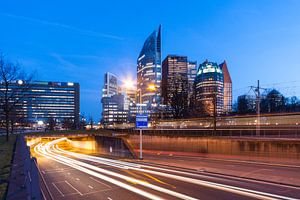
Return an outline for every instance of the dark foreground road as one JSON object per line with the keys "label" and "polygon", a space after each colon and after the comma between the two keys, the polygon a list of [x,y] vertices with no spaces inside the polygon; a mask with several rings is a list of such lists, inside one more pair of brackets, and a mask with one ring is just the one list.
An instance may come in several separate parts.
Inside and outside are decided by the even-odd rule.
{"label": "dark foreground road", "polygon": [[147,164],[139,164],[98,157],[82,154],[75,153],[61,149],[58,144],[66,139],[64,138],[44,144],[40,143],[33,148],[36,155],[43,179],[47,185],[43,188],[43,192],[46,199],[99,199],[112,200],[123,199],[127,200],[136,199],[235,199],[300,199],[300,188],[291,186],[261,182],[257,182],[244,179],[240,179],[210,175],[196,171],[188,170],[184,170],[163,166]]}

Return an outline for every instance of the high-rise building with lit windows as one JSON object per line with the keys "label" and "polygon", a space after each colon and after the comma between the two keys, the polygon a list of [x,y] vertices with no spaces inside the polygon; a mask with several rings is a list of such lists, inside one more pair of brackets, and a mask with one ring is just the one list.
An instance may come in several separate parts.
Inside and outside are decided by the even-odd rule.
{"label": "high-rise building with lit windows", "polygon": [[224,62],[220,64],[220,66],[223,72],[224,80],[224,99],[223,104],[224,102],[223,109],[223,113],[228,113],[232,112],[232,82],[231,78],[227,65],[226,61],[224,61]]}
{"label": "high-rise building with lit windows", "polygon": [[197,71],[197,61],[188,61],[187,66],[188,85],[188,94],[189,104],[190,104],[192,96],[193,96],[194,92],[194,82],[196,77]]}
{"label": "high-rise building with lit windows", "polygon": [[118,78],[117,76],[109,72],[106,72],[104,76],[104,85],[102,91],[102,97],[109,97],[113,95],[118,94],[119,89]]}
{"label": "high-rise building with lit windows", "polygon": [[137,103],[143,104],[147,104],[147,107],[155,106],[161,103],[161,81],[162,77],[161,60],[161,26],[159,26],[157,30],[153,31],[149,37],[145,41],[137,60]]}
{"label": "high-rise building with lit windows", "polygon": [[162,64],[162,91],[163,103],[166,105],[170,105],[173,97],[174,93],[181,93],[183,92],[188,93],[188,63],[187,56],[169,55],[164,59],[164,60]]}
{"label": "high-rise building with lit windows", "polygon": [[197,107],[201,113],[200,114],[213,116],[215,112],[219,115],[223,113],[224,103],[224,77],[223,72],[220,66],[216,63],[210,62],[206,60],[206,61],[199,65],[195,81],[195,93],[196,103]]}
{"label": "high-rise building with lit windows", "polygon": [[[16,123],[21,122],[31,124],[39,123],[46,124],[50,119],[56,121],[54,122],[60,123],[64,120],[68,120],[69,122],[73,122],[74,128],[78,126],[79,122],[80,103],[80,87],[78,83],[68,82],[55,82],[33,81],[26,83],[20,79],[16,83],[9,85],[9,93],[14,94],[14,99],[18,101],[15,102],[15,108],[13,112],[16,115],[14,116]],[[0,90],[3,91],[4,89],[4,85],[0,83]],[[0,97],[4,94],[0,91]]]}
{"label": "high-rise building with lit windows", "polygon": [[128,116],[131,103],[130,101],[132,97],[132,91],[122,91],[122,87],[121,87],[119,82],[120,82],[117,76],[109,72],[106,72],[104,78],[104,85],[102,91],[102,96],[101,100],[102,106],[102,117],[101,121],[104,126],[108,127],[112,125],[126,123],[128,122]]}

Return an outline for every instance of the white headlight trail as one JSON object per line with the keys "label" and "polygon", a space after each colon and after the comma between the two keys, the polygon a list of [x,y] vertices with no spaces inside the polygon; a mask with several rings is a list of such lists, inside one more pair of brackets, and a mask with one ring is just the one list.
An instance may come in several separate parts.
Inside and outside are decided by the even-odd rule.
{"label": "white headlight trail", "polygon": [[[112,166],[114,163],[122,165],[129,169],[140,171],[161,176],[186,182],[216,189],[238,194],[240,195],[247,196],[254,198],[262,199],[266,199],[270,200],[277,199],[295,200],[294,198],[263,192],[233,186],[206,181],[176,175],[172,174],[165,173],[160,171],[170,172],[185,175],[195,175],[191,173],[175,170],[163,168],[153,167],[155,166],[140,165],[126,162],[122,161],[118,161],[110,159],[101,158],[96,156],[91,156],[78,153],[69,152],[61,149],[62,148],[57,148],[59,152],[85,160],[108,165]],[[152,168],[154,170],[148,170]],[[159,171],[153,171],[158,169]],[[147,168],[149,169],[142,169]]]}

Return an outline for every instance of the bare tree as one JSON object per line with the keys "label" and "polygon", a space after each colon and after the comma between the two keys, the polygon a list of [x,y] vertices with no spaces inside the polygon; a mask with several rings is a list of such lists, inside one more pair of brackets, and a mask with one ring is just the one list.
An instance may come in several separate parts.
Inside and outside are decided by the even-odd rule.
{"label": "bare tree", "polygon": [[69,118],[64,118],[62,121],[62,126],[63,128],[68,130],[75,129],[76,126],[75,125],[74,120],[73,120]]}
{"label": "bare tree", "polygon": [[17,64],[5,61],[4,56],[0,53],[0,112],[0,117],[1,125],[4,126],[6,133],[6,140],[9,141],[9,135],[14,129],[14,125],[17,120],[17,118],[21,116],[19,112],[20,108],[22,108],[22,104],[25,97],[26,92],[31,88],[29,83],[32,79],[33,75],[28,76],[23,72],[21,70],[20,66]]}
{"label": "bare tree", "polygon": [[187,80],[183,79],[179,76],[177,77],[175,77],[174,85],[174,89],[172,92],[170,101],[170,105],[172,109],[173,113],[173,117],[179,119],[177,118],[182,118],[186,116],[188,111],[188,97],[187,84]]}

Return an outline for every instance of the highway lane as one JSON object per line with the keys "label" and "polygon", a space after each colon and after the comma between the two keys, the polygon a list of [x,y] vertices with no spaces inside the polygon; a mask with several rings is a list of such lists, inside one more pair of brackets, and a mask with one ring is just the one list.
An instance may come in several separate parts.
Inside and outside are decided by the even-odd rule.
{"label": "highway lane", "polygon": [[63,138],[44,144],[40,143],[33,148],[38,157],[38,162],[53,199],[293,199],[289,197],[299,198],[300,189],[294,188],[290,188],[258,183],[218,178],[179,170],[142,164],[138,164],[110,159],[81,154],[75,153],[61,149],[57,144],[67,139]]}
{"label": "highway lane", "polygon": [[300,186],[300,167],[299,165],[279,163],[273,163],[269,161],[261,162],[257,161],[235,160],[228,158],[213,158],[197,156],[167,155],[165,154],[149,153],[149,151],[143,153],[143,156],[146,161],[164,165],[170,165],[202,171],[209,172],[233,175],[241,177],[265,180]]}

